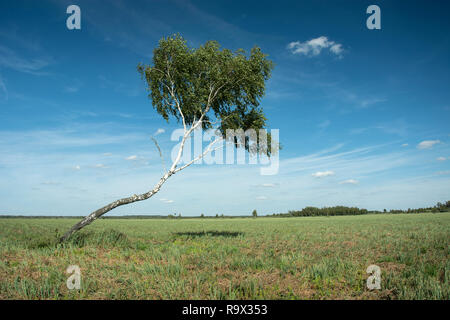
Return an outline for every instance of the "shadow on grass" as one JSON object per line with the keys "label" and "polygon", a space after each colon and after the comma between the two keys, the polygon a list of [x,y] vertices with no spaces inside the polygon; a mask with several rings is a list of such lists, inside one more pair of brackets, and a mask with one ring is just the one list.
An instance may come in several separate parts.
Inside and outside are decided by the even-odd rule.
{"label": "shadow on grass", "polygon": [[240,236],[244,234],[243,232],[239,232],[221,231],[203,231],[199,232],[177,232],[172,234],[176,236],[198,237],[212,236],[215,237],[236,237]]}
{"label": "shadow on grass", "polygon": [[129,244],[129,241],[127,237],[124,233],[117,231],[113,229],[108,229],[101,231],[95,231],[79,232],[72,235],[67,241],[67,243],[77,247],[82,247],[87,245],[102,246],[125,246]]}
{"label": "shadow on grass", "polygon": [[27,245],[28,249],[51,248],[60,246],[83,247],[88,245],[101,246],[126,246],[130,244],[126,235],[118,231],[111,229],[100,231],[81,231],[74,234],[67,240],[61,244],[58,243],[59,235],[57,234],[53,237],[44,235],[30,240]]}

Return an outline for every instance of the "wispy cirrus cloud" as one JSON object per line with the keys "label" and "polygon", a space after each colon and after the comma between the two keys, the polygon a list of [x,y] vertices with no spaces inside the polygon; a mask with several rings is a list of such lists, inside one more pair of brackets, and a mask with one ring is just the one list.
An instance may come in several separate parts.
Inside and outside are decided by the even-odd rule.
{"label": "wispy cirrus cloud", "polygon": [[262,187],[271,188],[276,187],[280,184],[270,183],[265,183],[261,184]]}
{"label": "wispy cirrus cloud", "polygon": [[321,130],[325,129],[330,126],[331,122],[330,120],[325,120],[321,122],[317,125],[319,129],[323,129]]}
{"label": "wispy cirrus cloud", "polygon": [[367,108],[373,105],[381,102],[385,102],[386,100],[387,99],[379,98],[364,98],[359,101],[359,107],[362,108]]}
{"label": "wispy cirrus cloud", "polygon": [[251,190],[261,190],[263,187],[264,189],[271,188],[278,188],[280,187],[280,183],[261,183],[259,184],[255,184],[251,186]]}
{"label": "wispy cirrus cloud", "polygon": [[[404,137],[408,135],[409,126],[407,122],[403,119],[397,119],[397,120],[379,124],[367,127],[361,128],[354,128],[349,131],[350,134],[360,134],[367,133],[373,130],[378,130],[386,134],[399,135],[397,136]],[[407,144],[403,144],[402,147],[409,145]]]}
{"label": "wispy cirrus cloud", "polygon": [[137,160],[137,155],[133,155],[126,157],[125,160],[132,161]]}
{"label": "wispy cirrus cloud", "polygon": [[292,54],[297,54],[306,56],[311,57],[319,55],[324,49],[328,49],[331,53],[341,58],[344,51],[342,44],[330,40],[325,36],[322,36],[303,42],[298,41],[292,42],[287,45],[287,49],[291,51]]}
{"label": "wispy cirrus cloud", "polygon": [[0,99],[7,100],[8,100],[8,91],[6,86],[1,76],[0,77],[0,92],[4,92],[1,94],[0,95]]}
{"label": "wispy cirrus cloud", "polygon": [[[386,153],[379,151],[385,148],[389,148],[391,144],[383,144],[351,149],[346,151],[336,152],[343,148],[343,144],[339,144],[332,148],[327,149],[310,155],[283,160],[280,162],[281,173],[294,174],[302,172],[305,178],[310,177],[316,178],[333,176],[335,172],[339,172],[339,176],[354,176],[359,177],[373,175],[380,172],[390,170],[394,168],[407,165],[413,158],[406,156],[407,151]],[[316,171],[311,176],[310,171]],[[330,168],[322,172],[323,168]]]}
{"label": "wispy cirrus cloud", "polygon": [[353,90],[342,89],[336,88],[336,97],[337,97],[354,105],[358,109],[363,110],[361,109],[366,109],[380,103],[388,101],[385,98],[376,96],[357,93]]}
{"label": "wispy cirrus cloud", "polygon": [[[427,202],[439,201],[447,192],[450,181],[446,173],[437,174],[439,164],[429,168],[429,177],[412,177],[404,171],[408,167],[417,172],[429,155],[414,149],[391,150],[393,146],[398,146],[398,141],[388,144],[352,149],[344,149],[345,144],[339,144],[299,157],[280,160],[280,172],[275,181],[259,175],[259,168],[252,166],[193,166],[170,179],[159,194],[164,200],[156,198],[132,207],[119,208],[110,214],[167,214],[181,211],[183,215],[216,214],[219,207],[231,215],[256,209],[262,213],[284,212],[310,205],[320,206],[347,205],[364,207],[369,209],[396,208],[424,205],[424,198]],[[145,192],[160,178],[160,161],[154,161],[154,165],[142,170],[124,160],[127,155],[132,155],[134,151],[129,146],[132,136],[119,130],[104,145],[105,135],[90,142],[73,143],[73,134],[59,131],[47,136],[60,140],[45,149],[43,143],[49,142],[32,135],[16,133],[16,140],[0,131],[0,193],[12,195],[3,199],[0,208],[0,212],[21,212],[31,214],[59,214],[62,209],[67,214],[88,213],[107,202],[136,193]],[[322,180],[311,173],[334,171],[335,176],[327,175]],[[135,141],[141,145],[148,140],[148,131]],[[40,184],[44,181],[53,181],[62,184],[57,187]],[[212,188],[214,181],[221,181],[221,188]],[[110,169],[95,168],[95,164],[103,164]],[[16,199],[27,198],[28,203],[20,204]],[[350,180],[363,180],[367,182],[362,185]],[[81,130],[83,140],[87,138],[85,131]],[[205,195],[213,201],[205,201],[205,197],[198,194]],[[112,142],[121,146],[117,150]],[[109,158],[103,154],[113,152]],[[270,197],[263,192],[270,190]],[[159,160],[157,154],[153,152],[154,158]],[[420,171],[422,176],[427,173]]]}
{"label": "wispy cirrus cloud", "polygon": [[98,132],[83,133],[81,128],[77,129],[73,128],[71,129],[47,130],[26,130],[18,132],[10,131],[0,131],[0,146],[2,141],[8,141],[11,148],[19,147],[19,143],[23,146],[38,147],[42,148],[42,150],[53,148],[63,148],[67,149],[72,148],[99,146],[118,144],[124,143],[127,139],[135,141],[145,141],[145,135],[132,133],[120,134],[115,135],[106,133]]}
{"label": "wispy cirrus cloud", "polygon": [[139,95],[142,91],[141,87],[135,86],[130,85],[126,83],[113,80],[110,79],[102,75],[100,75],[99,77],[98,75],[99,83],[100,87],[104,89],[111,89],[119,93],[125,94],[130,97],[135,97]]}
{"label": "wispy cirrus cloud", "polygon": [[92,167],[99,169],[105,169],[109,167],[107,166],[102,163],[97,163],[99,164],[96,164]]}
{"label": "wispy cirrus cloud", "polygon": [[64,87],[64,92],[69,93],[75,93],[79,91],[79,87],[73,86],[68,86]]}
{"label": "wispy cirrus cloud", "polygon": [[359,181],[354,179],[350,179],[342,181],[341,180],[340,184],[350,184],[355,185],[359,183]]}
{"label": "wispy cirrus cloud", "polygon": [[41,183],[41,185],[54,186],[61,185],[61,183],[60,182],[52,181],[45,181]]}
{"label": "wispy cirrus cloud", "polygon": [[322,87],[318,87],[325,97],[330,100],[332,105],[339,108],[342,113],[346,113],[355,111],[359,111],[361,112],[370,108],[377,107],[388,101],[387,97],[378,93],[373,92],[370,88],[357,87],[348,85],[343,83],[335,83]]}
{"label": "wispy cirrus cloud", "polygon": [[63,91],[67,93],[75,93],[79,91],[83,84],[80,80],[76,79],[75,80],[71,80],[72,83],[65,86],[64,85]]}
{"label": "wispy cirrus cloud", "polygon": [[[135,1],[131,7],[127,0],[119,0],[111,1],[109,5],[105,6],[99,3],[87,0],[77,0],[81,8],[85,8],[83,12],[85,24],[98,37],[106,43],[126,49],[145,57],[151,57],[154,48],[152,42],[157,41],[163,36],[174,34],[180,30],[179,25],[191,25],[187,29],[183,28],[183,36],[189,39],[190,45],[198,45],[211,31],[215,33],[216,37],[237,43],[253,41],[257,38],[266,39],[271,36],[266,33],[257,34],[240,27],[204,9],[195,2],[184,0],[169,0],[162,3],[158,1]],[[71,0],[52,0],[57,5],[65,8],[72,3]],[[176,17],[176,19],[165,19],[166,16]],[[117,21],[127,21],[127,23],[117,23]],[[250,41],[242,41],[244,39]]]}
{"label": "wispy cirrus cloud", "polygon": [[52,64],[55,61],[51,58],[46,56],[42,56],[30,58],[26,58],[17,54],[15,51],[3,45],[0,45],[0,67],[8,68],[19,72],[31,74],[36,75],[44,75],[48,73],[41,70]]}

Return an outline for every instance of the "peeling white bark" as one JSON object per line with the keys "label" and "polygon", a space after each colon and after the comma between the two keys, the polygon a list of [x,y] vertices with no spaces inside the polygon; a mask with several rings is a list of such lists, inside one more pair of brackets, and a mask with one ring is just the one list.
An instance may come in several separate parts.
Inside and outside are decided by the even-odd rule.
{"label": "peeling white bark", "polygon": [[172,171],[168,171],[164,175],[155,186],[153,189],[145,193],[139,195],[133,194],[135,195],[129,197],[120,199],[113,202],[93,212],[76,224],[67,232],[60,238],[60,242],[67,240],[72,234],[84,227],[88,225],[101,216],[106,213],[120,206],[128,204],[139,201],[145,200],[151,197],[159,191],[161,187],[164,183],[170,176],[175,173]]}

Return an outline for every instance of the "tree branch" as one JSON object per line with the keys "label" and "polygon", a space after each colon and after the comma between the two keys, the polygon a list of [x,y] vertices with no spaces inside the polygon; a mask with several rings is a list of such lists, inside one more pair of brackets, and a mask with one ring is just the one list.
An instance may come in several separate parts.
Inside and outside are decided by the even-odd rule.
{"label": "tree branch", "polygon": [[174,173],[178,172],[189,166],[195,162],[201,159],[207,154],[210,152],[223,148],[223,145],[213,149],[214,150],[211,150],[212,146],[216,143],[220,141],[224,141],[223,137],[219,139],[216,139],[210,143],[206,149],[202,154],[190,161],[186,164],[178,168],[174,171]]}

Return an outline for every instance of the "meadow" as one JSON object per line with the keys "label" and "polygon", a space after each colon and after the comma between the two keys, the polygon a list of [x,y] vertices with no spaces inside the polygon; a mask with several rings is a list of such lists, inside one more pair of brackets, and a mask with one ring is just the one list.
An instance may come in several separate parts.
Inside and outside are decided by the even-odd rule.
{"label": "meadow", "polygon": [[[57,244],[57,238],[77,221],[73,219],[34,219],[6,218],[0,219],[0,299],[450,299],[450,293],[450,213],[385,214],[354,216],[283,218],[263,217],[254,218],[164,219],[100,219],[73,236],[66,244]],[[381,290],[370,290],[366,288],[367,268],[371,263],[381,267]],[[81,290],[68,290],[66,269],[70,265],[78,265],[81,270]]]}

